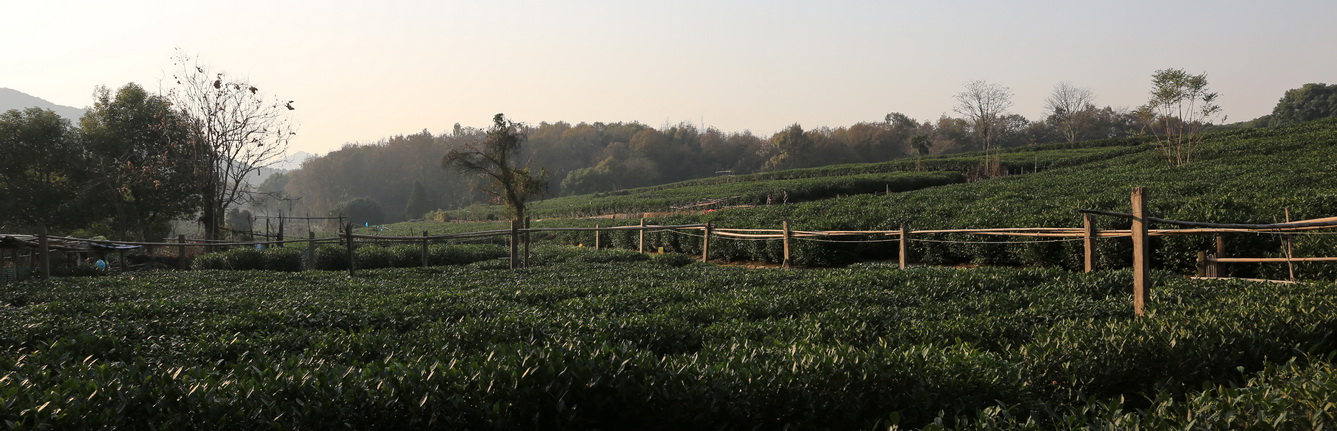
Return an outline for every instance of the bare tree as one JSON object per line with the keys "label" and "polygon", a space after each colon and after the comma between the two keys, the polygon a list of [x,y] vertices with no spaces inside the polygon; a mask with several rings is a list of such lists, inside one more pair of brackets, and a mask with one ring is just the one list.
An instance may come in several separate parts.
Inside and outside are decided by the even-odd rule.
{"label": "bare tree", "polygon": [[280,160],[287,151],[288,142],[295,133],[295,125],[289,115],[294,102],[267,98],[245,79],[237,78],[209,69],[179,50],[174,57],[176,71],[173,76],[174,85],[166,93],[174,108],[183,114],[192,129],[200,150],[196,156],[197,184],[201,191],[202,222],[207,239],[218,239],[227,209],[241,202],[253,191],[245,177]]}
{"label": "bare tree", "polygon": [[1084,125],[1091,121],[1094,113],[1094,92],[1086,88],[1076,87],[1066,82],[1056,84],[1052,93],[1046,101],[1046,109],[1052,122],[1069,143],[1075,142]]}
{"label": "bare tree", "polygon": [[1012,90],[1005,86],[980,80],[976,80],[965,84],[965,90],[956,94],[955,97],[958,103],[954,110],[964,116],[971,121],[983,147],[986,152],[992,149],[992,145],[1004,112],[1012,106]]}
{"label": "bare tree", "polygon": [[1194,149],[1201,139],[1199,133],[1204,126],[1217,119],[1222,109],[1215,102],[1219,94],[1207,89],[1206,73],[1191,75],[1181,69],[1165,69],[1153,73],[1153,87],[1150,101],[1138,109],[1137,113],[1155,136],[1168,162],[1178,167],[1189,162]]}

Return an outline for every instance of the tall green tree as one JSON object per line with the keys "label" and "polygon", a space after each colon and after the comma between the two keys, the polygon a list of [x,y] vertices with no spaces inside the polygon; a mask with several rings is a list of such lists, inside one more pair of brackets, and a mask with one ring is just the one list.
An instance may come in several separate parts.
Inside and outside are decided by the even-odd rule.
{"label": "tall green tree", "polygon": [[421,181],[415,181],[413,188],[405,207],[405,218],[411,220],[421,218],[423,214],[430,210],[427,193]]}
{"label": "tall green tree", "polygon": [[809,167],[809,160],[814,144],[797,122],[771,137],[769,150],[773,153],[761,168],[768,171],[805,167]]}
{"label": "tall green tree", "polygon": [[1299,88],[1288,90],[1279,101],[1271,114],[1268,125],[1278,125],[1302,122],[1337,116],[1337,84],[1331,85],[1320,83],[1309,83]]}
{"label": "tall green tree", "polygon": [[96,218],[96,213],[87,209],[82,193],[84,154],[77,144],[76,132],[64,118],[49,110],[30,108],[22,111],[12,110],[0,114],[0,227],[5,230],[32,231],[44,226],[52,228],[71,228],[81,226]]}
{"label": "tall green tree", "polygon": [[1221,107],[1215,103],[1219,94],[1209,89],[1206,74],[1192,75],[1181,69],[1165,69],[1156,71],[1152,76],[1153,87],[1149,102],[1138,109],[1138,114],[1156,137],[1165,157],[1170,164],[1180,166],[1189,162],[1197,145],[1201,139],[1199,134],[1203,127],[1220,117]]}
{"label": "tall green tree", "polygon": [[97,88],[94,106],[80,120],[84,145],[91,160],[87,167],[92,175],[88,184],[103,212],[109,216],[108,224],[118,236],[143,240],[162,238],[168,232],[171,219],[194,213],[199,207],[199,190],[192,181],[195,176],[194,156],[197,152],[187,124],[163,97],[150,94],[132,82],[118,90],[113,97],[106,87]]}

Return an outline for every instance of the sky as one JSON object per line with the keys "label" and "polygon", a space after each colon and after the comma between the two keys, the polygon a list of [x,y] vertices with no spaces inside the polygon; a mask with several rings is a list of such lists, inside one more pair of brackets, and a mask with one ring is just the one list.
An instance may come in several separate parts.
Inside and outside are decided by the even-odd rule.
{"label": "sky", "polygon": [[519,122],[638,122],[655,127],[686,122],[736,133],[748,130],[764,138],[796,122],[805,128],[846,126],[900,112],[922,122],[953,115],[954,95],[973,79],[1004,85],[1014,92],[1012,112],[1036,121],[1044,114],[1044,101],[1060,81],[1095,91],[1097,105],[1132,108],[1147,101],[1152,72],[1172,68],[1206,74],[1230,123],[1267,115],[1285,91],[1312,82],[1337,83],[1337,57],[1330,52],[1337,35],[1337,0],[1238,1],[1234,0],[1021,1],[693,0],[665,2],[630,0],[548,1],[422,1],[128,0],[114,1],[9,0],[0,9],[0,84],[65,106],[87,107],[97,86],[117,88],[133,81],[152,91],[165,90],[174,71],[172,57],[178,48],[211,68],[247,79],[269,97],[295,101],[292,113],[299,128],[289,150],[323,154],[349,143],[373,143],[391,136],[421,132],[446,133],[456,124],[485,128],[497,112]]}

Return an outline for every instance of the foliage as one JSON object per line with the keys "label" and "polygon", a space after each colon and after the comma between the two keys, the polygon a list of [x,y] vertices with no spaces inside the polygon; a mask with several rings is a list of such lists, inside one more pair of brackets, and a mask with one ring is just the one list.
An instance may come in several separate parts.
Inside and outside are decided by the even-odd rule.
{"label": "foliage", "polygon": [[[364,245],[354,248],[354,258],[358,269],[391,268],[391,267],[408,268],[421,266],[421,247],[416,245],[399,245],[391,247],[385,247],[377,245]],[[428,250],[428,262],[430,266],[449,265],[462,265],[509,256],[508,249],[503,246],[488,244],[431,244]],[[314,268],[320,270],[342,271],[348,268],[348,256],[345,246],[325,245],[316,248]]]}
{"label": "foliage", "polygon": [[345,217],[347,222],[359,226],[364,226],[370,224],[380,224],[384,222],[386,218],[385,213],[380,203],[370,198],[362,197],[358,197],[338,204],[332,209],[330,214]]}
{"label": "foliage", "polygon": [[1329,85],[1318,83],[1309,83],[1299,88],[1288,90],[1278,102],[1274,108],[1265,125],[1280,125],[1304,122],[1337,116],[1337,84]]}
{"label": "foliage", "polygon": [[509,273],[492,264],[367,271],[351,278],[339,273],[169,272],[21,283],[0,288],[0,394],[6,394],[0,420],[20,428],[189,428],[528,429],[847,429],[997,426],[1068,428],[1065,424],[1135,423],[1245,425],[1278,419],[1273,413],[1306,414],[1310,421],[1330,416],[1332,328],[1337,325],[1337,285],[1325,284],[1280,285],[1219,281],[1193,281],[1155,272],[1150,315],[1130,317],[1127,270],[1080,274],[1051,270],[917,268],[907,271],[876,264],[822,271],[761,271],[704,265],[678,267],[617,259],[593,263],[568,260]]}
{"label": "foliage", "polygon": [[[1337,182],[1327,173],[1337,162],[1337,154],[1329,150],[1337,141],[1337,120],[1323,120],[1298,125],[1211,133],[1204,136],[1204,153],[1192,164],[1177,168],[1167,166],[1156,148],[1132,140],[1107,142],[1122,145],[1103,148],[1040,147],[1032,151],[1002,152],[1004,165],[1041,167],[1040,172],[971,183],[932,187],[885,196],[863,195],[812,202],[724,210],[705,215],[651,216],[648,224],[668,225],[710,222],[721,228],[778,228],[786,218],[797,230],[894,230],[904,223],[916,230],[967,228],[1035,227],[1081,227],[1079,208],[1126,212],[1131,187],[1148,186],[1152,214],[1163,218],[1224,223],[1269,223],[1281,221],[1287,207],[1295,220],[1334,216],[1331,209],[1337,206]],[[1033,242],[1029,240],[945,234],[925,236],[911,244],[911,263],[934,265],[983,264],[1082,268],[1081,242]],[[829,265],[896,257],[896,245],[883,242],[848,244],[796,240],[794,257],[799,265]],[[1211,236],[1153,237],[1153,266],[1192,274],[1197,251],[1215,249]],[[778,263],[782,257],[779,241],[746,241],[719,239],[711,244],[712,258]],[[1226,234],[1227,255],[1246,257],[1282,257],[1281,238],[1275,235]],[[699,255],[701,239],[669,231],[646,234],[648,248]],[[1098,268],[1129,266],[1131,253],[1126,239],[1097,240]],[[783,174],[796,176],[888,168],[882,164],[839,166],[740,176],[738,187]],[[1296,235],[1294,256],[1328,256],[1337,244],[1330,235]],[[423,224],[406,225],[408,236],[427,230],[445,233],[501,229],[505,227],[479,223]],[[1284,264],[1232,264],[1225,267],[1232,276],[1286,276]],[[638,220],[538,220],[535,227],[587,227],[637,224]],[[1296,264],[1297,275],[1302,278],[1337,278],[1337,265],[1330,263]],[[606,234],[606,244],[631,250],[638,246],[635,233]],[[622,196],[582,198],[592,204],[609,198],[626,199],[615,208],[636,208],[637,199],[655,188]],[[590,233],[554,234],[553,239],[567,244],[590,243]],[[926,159],[924,164],[977,163],[968,154],[958,158]],[[1101,229],[1127,229],[1127,222],[1101,217],[1096,220]],[[540,202],[534,210],[543,215],[545,205],[579,201],[565,198]],[[673,186],[683,188],[711,184],[700,180]],[[878,237],[852,237],[848,240],[886,240]],[[996,244],[977,244],[981,241],[1002,241]],[[958,244],[928,241],[963,241]]]}
{"label": "foliage", "polygon": [[1138,109],[1140,115],[1148,125],[1149,130],[1156,135],[1165,157],[1172,165],[1179,166],[1186,164],[1192,159],[1195,149],[1201,141],[1199,132],[1204,126],[1217,118],[1222,108],[1215,103],[1219,93],[1209,91],[1205,73],[1197,75],[1191,75],[1181,69],[1163,69],[1153,74],[1151,97],[1147,104]]}
{"label": "foliage", "polygon": [[518,164],[519,152],[525,137],[517,124],[506,119],[503,114],[498,113],[493,118],[494,125],[488,132],[486,140],[448,152],[442,160],[442,168],[454,168],[464,172],[477,173],[489,178],[489,182],[482,187],[484,191],[496,197],[506,208],[511,220],[520,221],[525,219],[527,202],[531,199],[543,193],[547,187],[545,171],[532,172],[528,165],[522,167]]}
{"label": "foliage", "polygon": [[406,219],[419,219],[429,210],[428,203],[427,192],[420,181],[415,181],[412,192],[409,196],[408,200],[405,206],[404,214]]}
{"label": "foliage", "polygon": [[[535,217],[582,217],[612,214],[658,212],[721,198],[732,198],[721,202],[720,206],[765,204],[768,195],[776,202],[782,202],[781,196],[787,191],[792,202],[832,198],[842,195],[890,192],[903,192],[965,181],[964,176],[956,172],[967,172],[978,167],[979,157],[975,153],[868,164],[837,165],[700,179],[615,192],[542,200],[532,204],[530,210]],[[1144,150],[1136,146],[1142,142],[1134,139],[1118,139],[1071,144],[1059,144],[1010,149],[998,153],[1001,171],[1014,174],[1078,165]],[[500,208],[472,207],[442,214],[441,219],[481,220],[502,212]],[[403,231],[390,227],[395,233],[412,234],[422,231]],[[412,225],[436,230],[441,226]]]}
{"label": "foliage", "polygon": [[799,124],[794,124],[773,136],[769,147],[774,154],[761,169],[767,171],[809,167],[814,160],[806,157],[813,152],[814,144]]}
{"label": "foliage", "polygon": [[303,270],[303,251],[296,248],[286,247],[277,247],[260,250],[253,248],[246,247],[230,249],[220,252],[208,253],[195,257],[191,264],[192,268],[198,270],[262,270],[295,272]]}
{"label": "foliage", "polygon": [[22,111],[14,110],[0,113],[0,165],[0,226],[10,230],[26,229],[36,232],[38,225],[47,225],[53,228],[81,226],[95,217],[80,206],[83,177],[80,164],[83,160],[83,154],[68,121],[49,110],[30,108]]}
{"label": "foliage", "polygon": [[194,184],[197,150],[184,121],[165,98],[151,94],[132,82],[116,91],[115,96],[105,87],[98,87],[93,106],[80,121],[84,147],[90,158],[88,188],[93,189],[98,207],[93,209],[107,217],[115,238],[146,240],[159,240],[168,233],[158,228],[179,217],[193,214],[199,207],[199,190]]}

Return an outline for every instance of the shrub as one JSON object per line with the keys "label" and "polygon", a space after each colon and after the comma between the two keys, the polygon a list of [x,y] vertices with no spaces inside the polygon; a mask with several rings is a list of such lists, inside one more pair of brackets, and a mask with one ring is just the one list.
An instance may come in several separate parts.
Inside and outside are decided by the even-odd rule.
{"label": "shrub", "polygon": [[236,248],[220,252],[210,253],[196,257],[192,263],[192,268],[197,270],[208,269],[241,270],[254,270],[265,269],[265,258],[262,252],[253,248]]}
{"label": "shrub", "polygon": [[349,263],[346,248],[336,245],[324,245],[317,248],[314,259],[314,268],[320,270],[347,270]]}
{"label": "shrub", "polygon": [[372,245],[373,246],[359,246],[354,249],[354,259],[357,269],[375,269],[392,267],[391,262],[391,254],[388,248],[385,247]]}
{"label": "shrub", "polygon": [[303,250],[296,248],[271,248],[263,252],[264,269],[274,271],[298,272],[303,270]]}
{"label": "shrub", "polygon": [[433,265],[460,265],[509,256],[508,246],[488,244],[437,244],[429,247],[429,263]]}
{"label": "shrub", "polygon": [[698,259],[684,254],[671,253],[652,255],[650,258],[651,261],[656,263],[673,267],[680,267],[692,264],[698,261]]}

